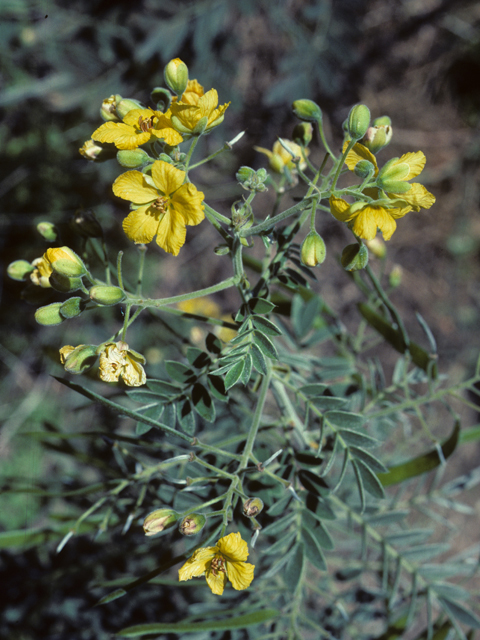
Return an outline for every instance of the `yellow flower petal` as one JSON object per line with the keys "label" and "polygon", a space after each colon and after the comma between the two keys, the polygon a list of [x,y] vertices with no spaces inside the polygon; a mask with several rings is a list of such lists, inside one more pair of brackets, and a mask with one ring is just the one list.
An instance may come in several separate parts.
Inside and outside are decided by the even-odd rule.
{"label": "yellow flower petal", "polygon": [[232,584],[233,588],[237,590],[242,590],[249,587],[254,577],[254,570],[255,566],[249,563],[243,562],[229,562],[227,559],[226,565],[228,578]]}
{"label": "yellow flower petal", "polygon": [[351,220],[355,215],[350,212],[350,205],[344,200],[336,197],[332,195],[329,200],[329,202],[332,214],[336,219],[342,222],[347,222]]}
{"label": "yellow flower petal", "polygon": [[420,174],[424,167],[426,162],[426,158],[423,152],[419,151],[417,152],[410,152],[403,155],[399,158],[396,164],[400,164],[404,163],[409,166],[409,171],[407,177],[403,178],[406,180],[409,180],[416,177]]}
{"label": "yellow flower petal", "polygon": [[106,122],[97,129],[92,135],[92,139],[101,142],[114,143],[118,149],[128,150],[132,150],[145,143],[149,140],[151,136],[150,131],[137,133],[133,127],[124,123]]}
{"label": "yellow flower petal", "polygon": [[127,236],[136,243],[146,244],[152,241],[156,234],[159,227],[159,217],[161,214],[150,207],[143,206],[130,213],[123,221],[122,226]]}
{"label": "yellow flower petal", "polygon": [[175,146],[179,144],[183,141],[183,137],[174,129],[171,120],[164,114],[160,114],[157,121],[154,127],[151,131],[152,135],[159,139],[163,139],[165,143],[171,146]]}
{"label": "yellow flower petal", "polygon": [[138,171],[129,171],[122,174],[114,181],[112,189],[115,195],[124,199],[129,200],[135,204],[144,204],[152,202],[157,199],[159,194],[156,189],[145,180],[145,175]]}
{"label": "yellow flower petal", "polygon": [[180,188],[184,181],[186,173],[166,162],[162,161],[157,161],[153,163],[151,171],[153,180],[159,191],[165,195],[169,196]]}
{"label": "yellow flower petal", "polygon": [[118,381],[123,369],[124,363],[124,355],[122,351],[120,351],[114,343],[108,343],[101,354],[99,364],[99,373],[102,380],[106,382],[114,382]]}
{"label": "yellow flower petal", "polygon": [[149,108],[145,109],[132,109],[124,116],[123,121],[124,123],[133,127],[137,130],[140,130],[139,125],[140,119],[144,120],[148,120],[156,115],[156,112]]}
{"label": "yellow flower petal", "polygon": [[129,353],[127,351],[127,355],[125,357],[125,362],[123,371],[121,375],[125,383],[129,386],[138,387],[136,386],[141,386],[146,383],[146,375],[144,370],[140,363]]}
{"label": "yellow flower petal", "polygon": [[212,591],[216,595],[222,595],[227,581],[227,577],[225,573],[220,571],[218,572],[212,572],[210,566],[206,573],[206,580],[208,585]]}
{"label": "yellow flower petal", "polygon": [[388,193],[389,196],[398,198],[409,204],[415,211],[419,211],[422,208],[428,209],[435,203],[436,199],[424,186],[419,183],[411,183],[411,188],[408,192],[401,194]]}
{"label": "yellow flower petal", "polygon": [[185,242],[186,236],[186,229],[185,222],[182,216],[177,213],[171,209],[165,213],[159,223],[156,231],[157,235],[156,240],[157,244],[167,252],[176,256]]}
{"label": "yellow flower petal", "polygon": [[204,213],[204,206],[203,204],[204,196],[203,192],[197,190],[197,188],[191,183],[186,183],[179,188],[172,197],[171,204],[175,211],[181,214],[184,220],[184,224],[194,226],[202,222],[205,216]]}
{"label": "yellow flower petal", "polygon": [[[357,142],[345,159],[345,163],[350,171],[354,171],[356,164],[361,160],[367,160],[373,164],[375,168],[375,177],[378,173],[378,167],[376,159],[374,155],[363,145]],[[345,141],[342,151],[344,152],[348,145],[349,141]]]}
{"label": "yellow flower petal", "polygon": [[207,566],[211,561],[219,549],[216,547],[208,547],[206,548],[201,548],[195,551],[191,558],[189,558],[185,564],[179,569],[179,581],[185,581],[190,579],[193,577],[198,577],[204,574],[207,570]]}
{"label": "yellow flower petal", "polygon": [[217,544],[220,553],[232,562],[244,562],[248,557],[248,544],[242,539],[241,535],[238,531],[237,533],[232,533],[220,539]]}
{"label": "yellow flower petal", "polygon": [[366,240],[372,240],[377,234],[377,218],[376,214],[371,207],[366,207],[358,211],[350,225],[352,230],[357,236]]}

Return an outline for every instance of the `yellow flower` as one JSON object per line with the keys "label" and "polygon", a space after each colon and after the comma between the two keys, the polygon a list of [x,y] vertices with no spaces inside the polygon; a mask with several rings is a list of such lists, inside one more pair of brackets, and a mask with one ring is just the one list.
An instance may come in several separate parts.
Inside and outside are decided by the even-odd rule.
{"label": "yellow flower", "polygon": [[204,95],[204,87],[195,79],[188,81],[185,91],[181,97],[181,102],[185,104],[193,105],[197,105],[199,98]]}
{"label": "yellow flower", "polygon": [[[350,171],[354,171],[355,167],[358,162],[362,160],[366,160],[370,162],[374,165],[375,169],[375,176],[379,175],[378,174],[378,167],[376,159],[374,155],[370,152],[368,148],[360,143],[356,143],[347,155],[345,163]],[[348,145],[350,141],[348,140],[344,143],[342,151],[344,152]]]}
{"label": "yellow flower", "polygon": [[186,225],[198,225],[204,218],[203,194],[190,182],[184,183],[186,173],[163,161],[155,161],[152,166],[151,177],[137,171],[129,171],[119,176],[113,184],[113,192],[119,197],[131,201],[135,208],[123,222],[123,228],[127,236],[136,243],[150,243],[156,235],[156,243],[167,252],[177,256],[186,239]]}
{"label": "yellow flower", "polygon": [[243,590],[248,588],[254,578],[254,565],[246,562],[248,555],[248,545],[241,537],[240,533],[232,533],[220,539],[214,547],[201,548],[195,551],[193,555],[179,570],[179,581],[185,581],[205,574],[207,583],[214,594],[222,595],[228,578],[235,590]]}
{"label": "yellow flower", "polygon": [[142,366],[146,362],[144,357],[140,354],[130,349],[125,342],[120,341],[116,343],[106,343],[100,356],[99,367],[100,378],[106,382],[117,382],[121,376],[127,386],[140,386],[146,383],[146,375]]}
{"label": "yellow flower", "polygon": [[43,288],[50,288],[51,286],[49,278],[53,272],[50,262],[43,256],[36,259],[31,263],[34,269],[30,275],[30,279],[34,285],[39,286]]}
{"label": "yellow flower", "polygon": [[221,124],[224,118],[224,114],[230,103],[218,106],[218,93],[214,88],[202,95],[203,87],[197,83],[189,86],[179,102],[173,102],[170,109],[172,114],[171,119],[172,123],[176,130],[185,135],[198,135],[202,133],[207,133],[213,128]]}
{"label": "yellow flower", "polygon": [[[302,158],[302,148],[294,142],[286,139],[282,139],[284,144],[291,150],[290,154],[278,140],[275,142],[271,151],[265,148],[254,146],[255,150],[266,155],[269,159],[269,164],[272,170],[278,173],[283,173],[284,168],[287,167],[290,171],[294,171],[297,168],[293,161],[294,157]],[[301,160],[298,167],[302,170],[305,169],[307,165],[305,161]],[[309,151],[308,149],[304,152],[308,155]]]}
{"label": "yellow flower", "polygon": [[101,142],[114,143],[118,149],[131,150],[152,140],[162,139],[169,145],[174,146],[182,142],[183,138],[172,126],[170,118],[170,112],[164,113],[147,108],[148,109],[133,109],[126,114],[122,122],[107,122],[101,125],[92,135],[92,139]]}
{"label": "yellow flower", "polygon": [[402,217],[413,208],[409,205],[398,207],[388,208],[379,204],[363,202],[358,202],[351,204],[342,199],[331,196],[329,201],[332,214],[338,220],[342,222],[347,222],[349,227],[355,235],[366,240],[371,240],[376,236],[377,228],[381,231],[385,240],[389,240],[393,234],[396,228],[396,224],[395,220]]}

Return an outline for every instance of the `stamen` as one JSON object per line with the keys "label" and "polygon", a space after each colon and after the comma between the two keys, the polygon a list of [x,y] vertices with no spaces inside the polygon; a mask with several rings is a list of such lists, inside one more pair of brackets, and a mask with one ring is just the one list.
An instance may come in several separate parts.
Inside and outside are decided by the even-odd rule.
{"label": "stamen", "polygon": [[152,128],[152,117],[146,118],[140,116],[138,121],[138,125],[139,129],[143,132],[147,132],[151,130]]}

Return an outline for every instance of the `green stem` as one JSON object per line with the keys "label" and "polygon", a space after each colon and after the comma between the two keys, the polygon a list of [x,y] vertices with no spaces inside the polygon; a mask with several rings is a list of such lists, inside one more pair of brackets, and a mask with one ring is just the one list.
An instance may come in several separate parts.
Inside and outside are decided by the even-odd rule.
{"label": "green stem", "polygon": [[208,211],[209,214],[218,221],[228,225],[231,225],[231,219],[224,216],[215,210],[209,205],[206,203],[204,203],[206,213]]}
{"label": "green stem", "polygon": [[244,237],[245,238],[253,235],[257,235],[262,232],[273,228],[276,224],[293,215],[302,212],[310,206],[311,202],[311,197],[306,196],[304,200],[279,214],[257,225],[253,226],[248,229],[240,229],[238,233],[240,237]]}
{"label": "green stem", "polygon": [[185,163],[185,169],[187,173],[188,173],[190,161],[196,146],[198,144],[199,136],[195,136],[193,139],[188,152],[187,155]]}
{"label": "green stem", "polygon": [[139,246],[140,257],[139,266],[138,278],[137,282],[136,295],[141,296],[142,294],[142,287],[143,275],[144,271],[145,257],[147,249],[146,245],[143,244]]}
{"label": "green stem", "polygon": [[120,288],[124,289],[123,279],[122,274],[122,265],[123,251],[119,251],[117,258],[117,275],[118,283]]}
{"label": "green stem", "polygon": [[338,163],[338,164],[333,180],[331,188],[333,192],[339,177],[346,158],[348,154],[355,145],[357,141],[355,140],[350,140]]}
{"label": "green stem", "polygon": [[129,319],[130,317],[131,305],[129,304],[126,305],[124,320],[121,339],[122,341],[126,341],[126,335],[127,329],[129,325]]}
{"label": "green stem", "polygon": [[334,162],[335,162],[336,158],[332,151],[331,150],[326,140],[323,128],[323,123],[322,119],[318,119],[317,122],[319,134],[323,144],[328,154],[330,155]]}

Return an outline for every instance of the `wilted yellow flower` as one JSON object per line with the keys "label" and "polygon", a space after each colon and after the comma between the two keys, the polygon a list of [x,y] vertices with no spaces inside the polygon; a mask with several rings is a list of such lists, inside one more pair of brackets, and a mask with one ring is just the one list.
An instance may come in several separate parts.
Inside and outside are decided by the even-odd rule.
{"label": "wilted yellow flower", "polygon": [[156,235],[156,243],[167,252],[177,255],[185,242],[186,234],[186,225],[198,225],[204,218],[203,194],[190,182],[184,183],[186,173],[163,161],[155,161],[152,166],[151,177],[135,170],[126,172],[118,177],[113,184],[113,192],[119,197],[131,201],[135,208],[123,222],[123,228],[127,236],[136,243],[150,243]]}
{"label": "wilted yellow flower", "polygon": [[125,116],[122,122],[107,122],[101,125],[92,135],[92,139],[101,142],[114,143],[118,149],[131,150],[152,140],[162,139],[169,145],[174,146],[182,142],[183,138],[172,126],[170,118],[170,112],[164,113],[147,108],[148,109],[132,109]]}
{"label": "wilted yellow flower", "polygon": [[197,135],[203,133],[207,133],[213,128],[221,124],[224,118],[224,114],[230,103],[218,106],[218,94],[215,88],[200,96],[198,92],[203,92],[203,87],[197,83],[188,86],[180,101],[171,103],[171,121],[176,130],[185,135]]}
{"label": "wilted yellow flower", "polygon": [[248,588],[254,578],[254,565],[246,562],[248,555],[248,545],[241,537],[240,533],[232,533],[220,539],[214,547],[201,548],[195,551],[193,555],[179,570],[179,581],[185,581],[205,574],[207,583],[214,594],[222,595],[228,578],[235,590],[243,590]]}
{"label": "wilted yellow flower", "polygon": [[[269,159],[269,164],[272,170],[278,173],[283,173],[284,168],[286,167],[291,171],[295,170],[296,166],[292,159],[295,157],[302,158],[302,148],[294,142],[286,139],[282,139],[284,145],[291,149],[291,153],[288,152],[282,144],[278,140],[275,142],[271,151],[265,148],[254,146],[255,150],[266,155]],[[298,167],[302,170],[305,169],[307,165],[305,161],[301,160]],[[308,149],[304,151],[308,155],[309,151]]]}
{"label": "wilted yellow flower", "polygon": [[355,235],[366,240],[371,240],[376,236],[377,228],[381,231],[385,240],[389,240],[396,229],[396,224],[395,220],[402,217],[412,209],[410,205],[388,208],[379,204],[363,202],[357,202],[350,204],[343,199],[332,196],[329,201],[332,214],[338,220],[342,222],[346,222]]}
{"label": "wilted yellow flower", "polygon": [[142,366],[146,362],[144,357],[140,354],[130,349],[125,342],[120,341],[116,343],[106,343],[100,356],[99,367],[100,378],[106,382],[117,382],[121,376],[127,386],[140,386],[146,383],[146,375]]}

